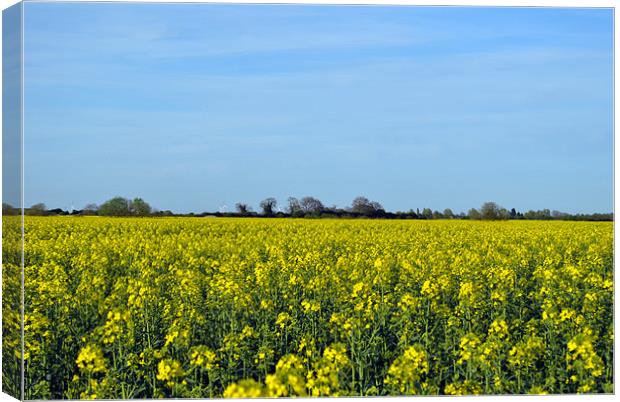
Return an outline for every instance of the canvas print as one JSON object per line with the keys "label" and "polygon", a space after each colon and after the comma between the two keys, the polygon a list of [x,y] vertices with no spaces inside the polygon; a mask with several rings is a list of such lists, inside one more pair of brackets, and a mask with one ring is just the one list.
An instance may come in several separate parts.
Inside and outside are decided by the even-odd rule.
{"label": "canvas print", "polygon": [[614,393],[613,260],[613,8],[442,7],[360,5],[79,2],[26,1],[3,10],[2,391],[21,400],[80,399],[302,397],[429,395],[595,394]]}

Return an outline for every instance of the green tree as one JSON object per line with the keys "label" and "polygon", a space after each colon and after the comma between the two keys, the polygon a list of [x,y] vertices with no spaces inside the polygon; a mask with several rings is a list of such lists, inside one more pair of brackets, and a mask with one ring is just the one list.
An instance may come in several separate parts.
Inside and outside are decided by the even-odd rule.
{"label": "green tree", "polygon": [[7,203],[2,203],[2,214],[5,215],[18,215],[19,213],[19,208],[16,208],[11,205]]}
{"label": "green tree", "polygon": [[124,198],[119,196],[120,197],[115,197],[103,203],[99,208],[99,215],[106,216],[129,216],[131,212],[130,207],[130,201]]}
{"label": "green tree", "polygon": [[476,209],[475,208],[471,208],[468,212],[468,215],[469,219],[476,220],[477,220],[481,219],[481,215],[479,211]]}
{"label": "green tree", "polygon": [[150,205],[141,198],[136,198],[129,203],[130,213],[137,216],[147,216],[151,214],[152,209]]}
{"label": "green tree", "polygon": [[27,211],[27,215],[40,216],[44,215],[46,210],[47,209],[45,204],[43,203],[39,203],[32,205]]}
{"label": "green tree", "polygon": [[515,208],[512,208],[510,211],[510,219],[516,219],[517,217],[517,212]]}
{"label": "green tree", "polygon": [[433,217],[433,213],[431,209],[429,208],[424,208],[421,214],[421,215],[423,219],[432,219]]}

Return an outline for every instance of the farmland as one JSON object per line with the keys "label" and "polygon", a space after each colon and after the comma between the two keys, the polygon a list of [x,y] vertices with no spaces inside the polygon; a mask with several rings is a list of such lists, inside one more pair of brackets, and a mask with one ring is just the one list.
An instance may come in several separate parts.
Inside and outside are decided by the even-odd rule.
{"label": "farmland", "polygon": [[[440,394],[589,393],[613,392],[613,223],[510,221],[506,222],[188,218],[25,217],[25,390],[27,399],[86,398],[301,396]],[[8,268],[19,266],[18,253],[6,252]],[[5,346],[14,347],[16,340],[5,336]]]}

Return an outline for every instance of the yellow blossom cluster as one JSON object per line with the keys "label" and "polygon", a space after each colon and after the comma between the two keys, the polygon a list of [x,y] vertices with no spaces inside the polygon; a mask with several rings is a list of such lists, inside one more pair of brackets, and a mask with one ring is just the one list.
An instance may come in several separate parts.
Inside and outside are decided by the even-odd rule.
{"label": "yellow blossom cluster", "polygon": [[90,373],[95,373],[105,371],[105,363],[102,351],[94,345],[88,345],[81,349],[77,357],[76,363],[79,369],[85,372]]}
{"label": "yellow blossom cluster", "polygon": [[390,367],[384,382],[395,390],[397,394],[416,394],[420,392],[425,385],[421,383],[422,378],[428,374],[429,368],[427,356],[423,348],[419,346],[411,346],[405,350],[403,355],[397,358]]}

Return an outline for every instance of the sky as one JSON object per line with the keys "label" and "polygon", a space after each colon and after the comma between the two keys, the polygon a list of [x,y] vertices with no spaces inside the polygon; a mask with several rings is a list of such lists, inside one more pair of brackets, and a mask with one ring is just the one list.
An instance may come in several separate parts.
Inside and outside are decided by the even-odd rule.
{"label": "sky", "polygon": [[101,203],[114,196],[141,197],[160,210],[191,212],[233,210],[236,202],[247,202],[257,211],[260,200],[274,196],[283,208],[288,197],[315,196],[329,206],[346,207],[359,194],[379,202],[389,211],[424,209],[464,211],[488,201],[519,210],[548,208],[573,213],[613,211],[613,13],[611,9],[504,8],[347,6],[65,3],[25,3],[24,25],[24,95],[25,205],[43,202],[50,208],[80,208],[89,203]]}
{"label": "sky", "polygon": [[21,74],[22,70],[20,53],[21,35],[20,13],[18,7],[11,7],[3,11],[2,18],[2,129],[2,201],[14,206],[21,206],[21,138],[20,134],[21,126]]}

